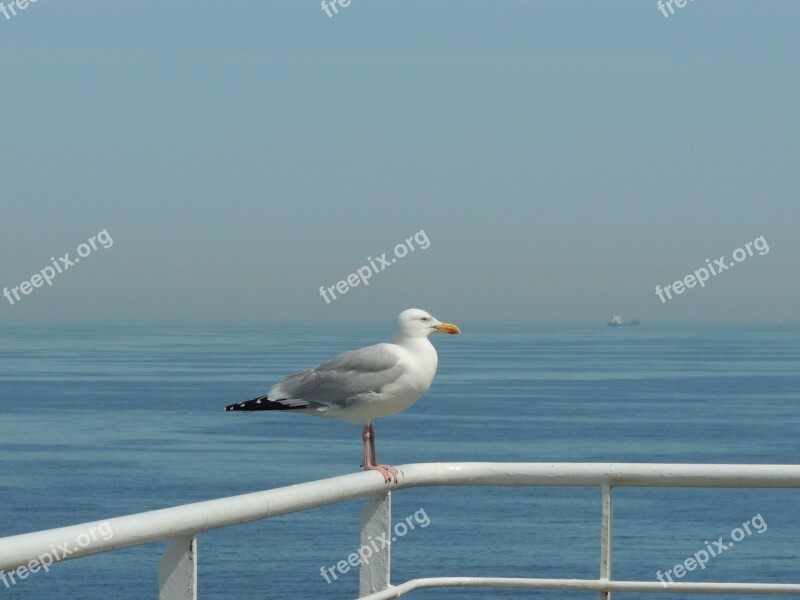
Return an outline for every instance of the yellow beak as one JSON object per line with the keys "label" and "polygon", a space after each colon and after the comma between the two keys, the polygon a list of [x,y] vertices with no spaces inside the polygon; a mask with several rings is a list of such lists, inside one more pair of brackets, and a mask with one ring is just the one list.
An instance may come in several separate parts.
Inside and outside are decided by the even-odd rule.
{"label": "yellow beak", "polygon": [[458,326],[450,323],[443,323],[439,325],[432,328],[436,330],[436,331],[449,334],[460,334],[461,332]]}

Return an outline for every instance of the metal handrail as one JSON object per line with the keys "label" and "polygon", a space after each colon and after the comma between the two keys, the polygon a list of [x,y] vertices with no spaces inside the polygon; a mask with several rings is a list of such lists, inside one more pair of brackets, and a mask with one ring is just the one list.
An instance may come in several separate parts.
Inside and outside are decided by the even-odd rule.
{"label": "metal handrail", "polygon": [[[794,488],[800,487],[800,465],[737,465],[614,463],[424,463],[399,466],[399,483],[387,486],[377,472],[361,472],[264,491],[206,501],[71,526],[0,538],[0,572],[7,572],[34,563],[58,545],[70,544],[71,553],[57,559],[66,560],[169,539],[159,567],[161,600],[197,599],[197,564],[196,535],[201,532],[365,497],[371,498],[362,514],[361,539],[375,538],[379,532],[391,533],[391,491],[412,487],[451,486],[552,486],[597,487],[602,491],[601,559],[600,579],[595,580],[458,577],[442,577],[413,580],[394,587],[389,584],[389,547],[382,550],[366,564],[361,565],[361,598],[372,600],[397,597],[412,590],[428,587],[512,587],[532,589],[576,589],[600,592],[607,600],[613,591],[793,594],[800,595],[800,584],[721,583],[672,583],[665,587],[657,582],[615,581],[611,579],[612,489],[618,487]],[[87,533],[103,527],[112,532],[113,536],[89,539]]]}

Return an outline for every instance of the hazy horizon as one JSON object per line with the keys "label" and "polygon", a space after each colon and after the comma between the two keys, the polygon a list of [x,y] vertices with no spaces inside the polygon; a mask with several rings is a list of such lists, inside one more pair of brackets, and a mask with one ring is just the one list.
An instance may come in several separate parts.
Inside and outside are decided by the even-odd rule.
{"label": "hazy horizon", "polygon": [[[604,321],[613,313],[647,322],[715,321],[792,322],[800,319],[796,258],[800,255],[798,180],[800,121],[797,117],[800,3],[692,1],[665,19],[653,1],[631,0],[609,4],[514,0],[497,3],[468,1],[352,3],[330,18],[315,0],[243,1],[232,7],[206,1],[161,3],[144,0],[135,3],[34,3],[8,20],[0,15],[4,108],[0,113],[3,218],[0,222],[0,293],[15,288],[104,230],[114,245],[94,249],[71,268],[12,303],[0,295],[0,322],[27,319],[388,320],[412,305],[445,318],[496,321]],[[769,248],[663,303],[655,289],[669,285],[762,236]],[[356,286],[328,303],[321,294],[338,283],[421,231],[428,240]]]}

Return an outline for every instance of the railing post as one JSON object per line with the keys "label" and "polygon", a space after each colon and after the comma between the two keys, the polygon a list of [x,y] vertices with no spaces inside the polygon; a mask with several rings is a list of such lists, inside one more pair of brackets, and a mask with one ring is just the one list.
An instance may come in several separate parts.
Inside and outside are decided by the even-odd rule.
{"label": "railing post", "polygon": [[160,560],[159,567],[159,600],[197,600],[197,543],[195,535],[186,535],[170,539]]}
{"label": "railing post", "polygon": [[[612,489],[610,483],[606,483],[601,486],[602,492],[601,527],[601,547],[600,570],[600,579],[605,580],[611,580],[612,568],[612,536],[613,516]],[[600,593],[600,600],[611,600],[611,591],[605,591]]]}
{"label": "railing post", "polygon": [[360,525],[360,546],[359,553],[362,558],[360,570],[360,580],[359,597],[387,589],[390,585],[390,554],[391,532],[391,492],[387,491],[371,496],[361,514]]}

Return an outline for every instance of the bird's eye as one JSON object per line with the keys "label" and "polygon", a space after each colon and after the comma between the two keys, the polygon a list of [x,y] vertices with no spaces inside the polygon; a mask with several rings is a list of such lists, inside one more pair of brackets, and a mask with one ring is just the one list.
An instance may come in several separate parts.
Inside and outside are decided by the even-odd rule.
{"label": "bird's eye", "polygon": [[423,317],[420,319],[424,322],[426,322],[430,320],[430,318],[428,317]]}

